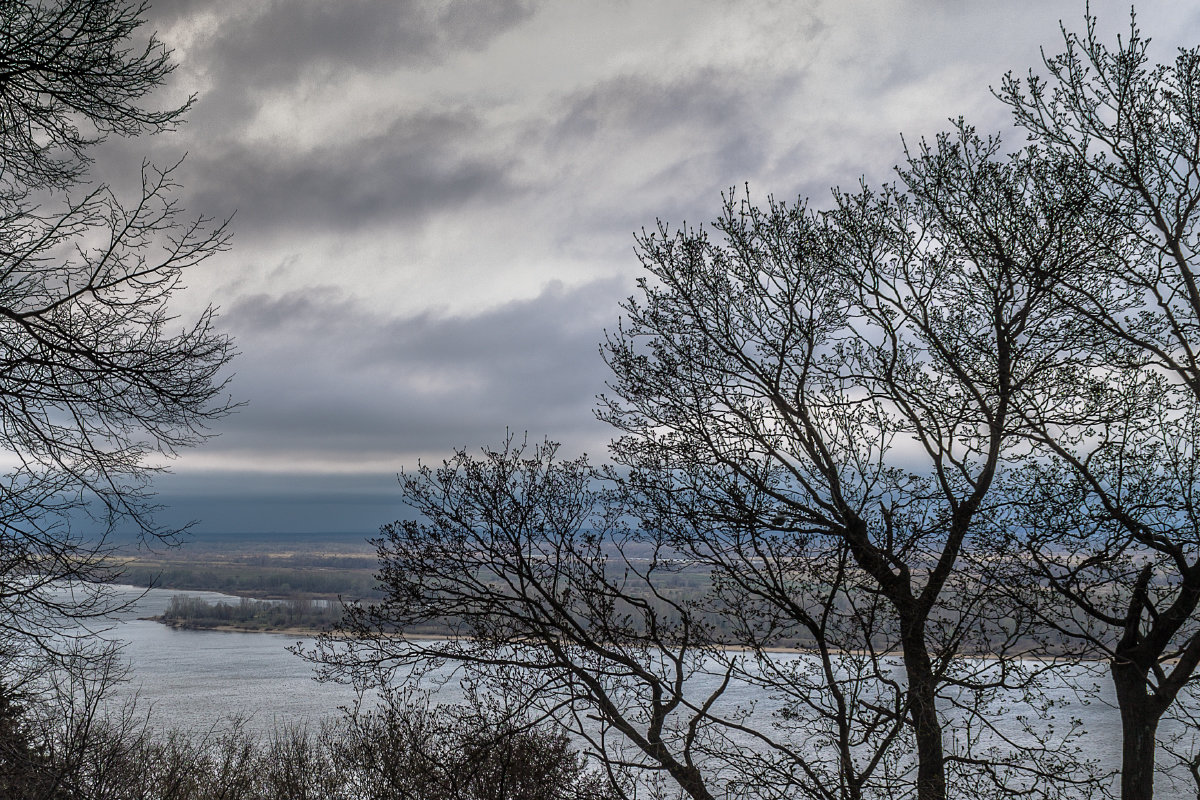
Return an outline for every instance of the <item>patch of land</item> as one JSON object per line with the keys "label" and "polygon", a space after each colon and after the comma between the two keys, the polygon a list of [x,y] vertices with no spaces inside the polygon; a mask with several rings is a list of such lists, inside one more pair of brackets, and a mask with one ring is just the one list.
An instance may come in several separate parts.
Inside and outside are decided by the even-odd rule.
{"label": "patch of land", "polygon": [[306,598],[296,598],[286,601],[253,600],[245,597],[238,602],[213,602],[186,596],[174,596],[163,614],[152,619],[174,628],[194,630],[212,630],[284,633],[303,635],[313,635],[331,630],[342,617],[342,604],[334,601],[316,601]]}
{"label": "patch of land", "polygon": [[137,586],[219,592],[249,598],[286,600],[306,599],[357,601],[379,599],[375,578],[377,559],[365,536],[344,534],[307,535],[247,534],[196,535],[178,546],[151,550],[129,547],[115,554],[114,561],[122,564],[117,581]]}

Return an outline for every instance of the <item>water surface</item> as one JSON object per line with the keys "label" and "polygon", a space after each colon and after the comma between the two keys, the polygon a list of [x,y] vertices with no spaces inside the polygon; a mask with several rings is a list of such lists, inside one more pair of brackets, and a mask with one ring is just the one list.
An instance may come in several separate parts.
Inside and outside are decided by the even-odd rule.
{"label": "water surface", "polygon": [[119,614],[108,635],[125,643],[124,654],[130,664],[130,681],[118,691],[123,698],[136,696],[139,709],[157,726],[202,730],[224,727],[232,719],[241,719],[249,730],[265,732],[280,724],[316,724],[323,718],[339,714],[338,708],[355,700],[350,687],[316,682],[310,665],[286,649],[299,641],[309,645],[313,641],[286,634],[243,632],[180,630],[141,617],[161,614],[175,595],[204,598],[211,601],[238,602],[240,598],[209,592],[117,587],[117,591],[130,600],[145,592],[129,609]]}

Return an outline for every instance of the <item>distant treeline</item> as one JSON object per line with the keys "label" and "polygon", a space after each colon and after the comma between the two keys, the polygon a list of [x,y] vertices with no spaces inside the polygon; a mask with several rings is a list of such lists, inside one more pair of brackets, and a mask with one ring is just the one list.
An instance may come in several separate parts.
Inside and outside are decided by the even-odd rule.
{"label": "distant treeline", "polygon": [[212,602],[193,597],[174,596],[159,620],[175,627],[194,629],[216,628],[225,626],[248,630],[264,631],[299,628],[321,631],[329,630],[342,618],[342,605],[335,602],[315,602],[309,598],[295,598],[287,601],[271,602],[243,598],[238,602]]}
{"label": "distant treeline", "polygon": [[119,581],[133,585],[192,590],[201,590],[282,598],[298,595],[320,595],[328,598],[371,599],[379,597],[372,571],[365,569],[316,569],[234,563],[201,563],[193,564],[169,562],[144,564],[133,563],[122,567]]}

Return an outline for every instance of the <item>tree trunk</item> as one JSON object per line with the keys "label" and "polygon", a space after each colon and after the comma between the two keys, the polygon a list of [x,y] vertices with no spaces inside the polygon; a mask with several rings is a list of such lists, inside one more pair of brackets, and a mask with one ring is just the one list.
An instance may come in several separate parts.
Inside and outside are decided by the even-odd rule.
{"label": "tree trunk", "polygon": [[1152,800],[1154,793],[1156,734],[1161,714],[1154,697],[1147,692],[1146,676],[1135,664],[1128,662],[1114,662],[1111,667],[1122,724],[1121,800]]}
{"label": "tree trunk", "polygon": [[668,771],[683,791],[694,800],[716,800],[709,791],[699,771],[693,767],[668,767]]}
{"label": "tree trunk", "polygon": [[936,708],[936,685],[930,660],[925,644],[923,621],[901,619],[901,639],[908,682],[908,696],[916,740],[918,760],[917,779],[917,800],[946,800],[947,790],[942,731]]}
{"label": "tree trunk", "polygon": [[693,800],[716,800],[708,788],[703,775],[699,769],[676,759],[660,741],[649,743],[642,747],[643,751],[663,767],[684,793]]}

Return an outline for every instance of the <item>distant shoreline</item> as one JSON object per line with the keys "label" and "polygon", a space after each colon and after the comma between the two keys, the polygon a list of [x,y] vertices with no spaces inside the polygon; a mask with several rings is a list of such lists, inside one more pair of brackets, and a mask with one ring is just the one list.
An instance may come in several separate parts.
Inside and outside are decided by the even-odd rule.
{"label": "distant shoreline", "polygon": [[[289,635],[298,635],[315,638],[323,634],[337,632],[331,629],[300,626],[288,626],[276,628],[263,628],[226,623],[215,625],[197,625],[184,621],[169,619],[161,615],[139,617],[138,620],[155,622],[177,630],[183,630],[203,632],[208,631],[242,633],[259,633]],[[437,640],[453,638],[448,634],[426,633],[408,633],[405,638],[424,640]]]}
{"label": "distant shoreline", "polygon": [[[337,633],[333,630],[296,626],[268,629],[232,624],[223,624],[211,626],[196,625],[165,618],[161,616],[139,618],[156,622],[178,630],[244,633],[261,633],[316,638],[324,634]],[[1031,657],[1018,655],[1014,658],[1048,663],[1060,661],[1093,664],[1105,662],[1104,658],[1084,658],[1041,655]],[[761,652],[784,655],[817,655],[818,651],[812,648],[778,646],[765,648]],[[403,638],[425,641],[447,640],[453,638],[448,634],[424,633],[407,633]],[[956,658],[974,660],[999,658],[994,654],[975,654],[961,653]],[[862,656],[864,651],[834,651],[836,655]],[[721,648],[727,652],[751,652],[748,648]],[[902,659],[901,653],[880,657]]]}
{"label": "distant shoreline", "polygon": [[145,617],[138,617],[139,620],[156,622],[176,630],[248,633],[261,633],[287,635],[298,635],[315,638],[321,634],[331,632],[327,629],[301,626],[288,626],[277,628],[266,628],[231,624],[207,625],[198,625],[190,623],[166,618],[160,615]]}

